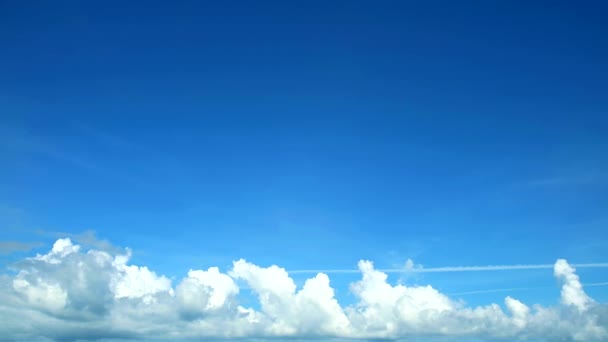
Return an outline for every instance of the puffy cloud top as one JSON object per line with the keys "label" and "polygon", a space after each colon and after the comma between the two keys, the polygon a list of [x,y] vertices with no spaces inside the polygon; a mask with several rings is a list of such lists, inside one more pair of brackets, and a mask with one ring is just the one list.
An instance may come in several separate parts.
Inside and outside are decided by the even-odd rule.
{"label": "puffy cloud top", "polygon": [[[429,286],[411,286],[389,284],[387,274],[376,269],[371,261],[359,261],[360,280],[351,284],[350,290],[357,299],[354,305],[341,306],[336,299],[329,277],[321,272],[309,279],[299,289],[286,270],[276,265],[262,267],[242,259],[234,262],[232,268],[225,273],[215,266],[204,270],[192,270],[174,286],[171,280],[143,266],[129,264],[130,253],[113,255],[105,251],[93,250],[84,251],[69,239],[59,239],[47,254],[34,256],[18,263],[19,273],[0,277],[0,340],[26,340],[47,339],[59,341],[109,339],[184,339],[248,337],[257,339],[283,337],[306,339],[318,338],[401,339],[438,336],[449,339],[461,338],[560,341],[599,341],[608,339],[608,307],[594,301],[586,294],[574,268],[561,258],[554,264],[554,276],[562,282],[560,307],[529,306],[510,296],[504,299],[504,310],[497,304],[470,308]],[[259,300],[259,309],[240,305],[238,282],[247,284]],[[413,262],[409,261],[405,268],[413,268]]]}
{"label": "puffy cloud top", "polygon": [[219,311],[230,307],[235,297],[238,293],[239,289],[233,279],[229,276],[220,272],[218,267],[211,267],[207,271],[199,270],[190,270],[187,277],[177,286],[177,296],[179,308],[184,317],[196,318],[215,311]]}
{"label": "puffy cloud top", "polygon": [[578,276],[575,273],[575,269],[568,264],[566,260],[560,259],[555,263],[554,270],[554,275],[564,283],[561,290],[561,302],[566,305],[570,305],[575,307],[580,311],[585,311],[593,301],[584,291]]}

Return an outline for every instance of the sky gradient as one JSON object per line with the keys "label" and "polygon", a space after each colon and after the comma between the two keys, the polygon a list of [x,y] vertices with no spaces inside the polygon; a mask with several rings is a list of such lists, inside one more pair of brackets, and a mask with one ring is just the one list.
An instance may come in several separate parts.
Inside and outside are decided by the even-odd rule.
{"label": "sky gradient", "polygon": [[[128,262],[154,271],[151,287],[177,296],[179,284],[191,285],[189,271],[218,267],[224,286],[234,280],[240,290],[235,303],[264,313],[264,304],[248,272],[276,265],[285,268],[298,290],[320,270],[328,274],[339,308],[370,304],[352,286],[363,279],[361,259],[386,272],[390,286],[430,286],[469,308],[497,303],[507,313],[506,296],[557,311],[564,305],[562,286],[577,276],[599,312],[606,312],[608,272],[608,82],[607,5],[599,1],[410,2],[314,1],[290,2],[113,2],[43,1],[32,4],[0,0],[0,257],[3,296],[20,296],[25,308],[33,293],[22,289],[37,285],[26,276],[48,269],[41,256],[48,255],[58,240],[82,247],[61,257],[63,266],[85,257],[90,249],[102,253],[107,280],[129,272],[114,259],[129,254]],[[70,294],[71,285],[54,278],[62,268],[56,268],[44,284],[55,284],[67,293],[66,315],[47,307],[35,317],[64,321],[84,307],[67,307],[89,296]],[[317,334],[325,338],[428,336],[427,329],[418,325],[405,335]],[[41,336],[9,324],[1,327],[16,340]],[[50,340],[88,338],[86,324],[72,336],[49,335]],[[148,330],[138,328],[116,338],[149,338]],[[577,270],[570,272],[556,272],[556,261],[563,259]],[[82,315],[105,315],[116,306],[99,302],[101,310]],[[316,334],[299,326],[290,336],[307,338]],[[501,337],[490,332],[456,337],[487,339]],[[599,314],[600,328],[607,332],[608,316]],[[91,336],[98,337],[96,321],[90,317]],[[201,318],[181,306],[187,319]],[[530,335],[534,338],[550,340],[564,337]],[[453,267],[477,267],[482,268],[455,272]],[[243,329],[257,338],[272,336]],[[235,261],[246,260],[237,273]],[[450,272],[421,272],[451,268]],[[158,298],[158,304],[175,303]]]}

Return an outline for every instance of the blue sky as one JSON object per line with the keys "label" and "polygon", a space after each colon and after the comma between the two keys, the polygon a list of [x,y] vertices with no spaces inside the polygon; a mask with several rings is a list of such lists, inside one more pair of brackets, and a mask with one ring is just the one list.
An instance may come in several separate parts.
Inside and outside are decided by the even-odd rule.
{"label": "blue sky", "polygon": [[[264,267],[276,264],[289,270],[356,269],[359,259],[371,260],[381,269],[403,267],[408,258],[425,267],[532,264],[551,264],[561,257],[574,264],[608,262],[608,86],[606,4],[599,2],[359,2],[179,2],[47,2],[35,4],[2,1],[0,8],[0,240],[18,242],[34,248],[0,254],[4,266],[35,252],[46,253],[57,238],[94,231],[98,239],[133,250],[132,262],[178,280],[191,269],[228,268],[241,257]],[[550,269],[485,272],[390,275],[389,281],[432,285],[446,294],[488,289],[542,287],[512,293],[527,303],[556,304],[560,295]],[[331,274],[339,302],[354,302],[347,285],[360,277],[356,274]],[[583,283],[608,282],[607,268],[577,269]],[[506,292],[461,295],[468,303],[479,305],[502,300]],[[604,286],[586,288],[587,293],[601,303],[608,300]],[[311,274],[292,275],[300,286]]]}

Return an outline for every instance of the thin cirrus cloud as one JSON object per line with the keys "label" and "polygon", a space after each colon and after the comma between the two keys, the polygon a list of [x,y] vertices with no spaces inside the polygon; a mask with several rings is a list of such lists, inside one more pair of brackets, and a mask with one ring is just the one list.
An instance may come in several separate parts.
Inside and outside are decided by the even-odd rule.
{"label": "thin cirrus cloud", "polygon": [[[431,267],[414,266],[409,259],[408,262],[404,268],[380,269],[377,270],[385,273],[437,273],[460,272],[472,272],[495,271],[525,270],[542,269],[550,269],[554,268],[554,264],[524,264],[502,265],[468,266],[453,266]],[[317,270],[310,269],[306,270],[290,270],[290,273],[295,274],[318,273],[358,273],[361,271],[354,269],[319,269]],[[580,268],[608,268],[608,263],[583,263],[579,264],[572,264],[573,267]]]}
{"label": "thin cirrus cloud", "polygon": [[[24,259],[15,264],[16,273],[0,275],[0,340],[43,340],[62,341],[118,339],[129,340],[256,339],[384,339],[395,340],[428,339],[454,340],[487,339],[555,341],[605,341],[608,337],[608,305],[597,302],[587,295],[573,265],[562,259],[552,265],[554,276],[561,285],[560,304],[550,307],[536,305],[530,306],[510,296],[506,296],[502,305],[492,303],[482,306],[468,306],[431,286],[410,286],[389,284],[387,272],[375,268],[371,261],[361,260],[358,264],[359,280],[351,283],[349,289],[357,302],[351,305],[341,305],[337,300],[328,273],[317,272],[298,288],[287,270],[278,266],[261,267],[243,259],[233,262],[232,268],[224,272],[217,267],[201,270],[193,269],[182,279],[172,280],[146,267],[130,264],[130,254],[85,248],[66,238],[57,240],[49,252]],[[241,289],[238,283],[244,283],[257,297],[258,305],[252,307],[239,300]],[[481,266],[493,271],[498,266]],[[409,261],[409,268],[418,269]]]}
{"label": "thin cirrus cloud", "polygon": [[[548,289],[553,288],[548,286],[537,286],[535,287],[519,287],[503,288],[485,289],[459,292],[449,293],[450,296],[456,296],[477,294],[492,293],[500,292],[523,291],[535,290],[544,289]],[[608,282],[597,282],[595,283],[582,283],[581,285],[585,287],[593,287],[608,286]]]}
{"label": "thin cirrus cloud", "polygon": [[0,255],[6,255],[18,252],[27,252],[37,247],[41,246],[41,243],[37,242],[30,242],[8,241],[0,241]]}

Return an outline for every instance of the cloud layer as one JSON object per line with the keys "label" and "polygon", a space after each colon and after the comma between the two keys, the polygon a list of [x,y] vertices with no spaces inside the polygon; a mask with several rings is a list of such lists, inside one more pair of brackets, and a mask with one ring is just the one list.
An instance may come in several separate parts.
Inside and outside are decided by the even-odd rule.
{"label": "cloud layer", "polygon": [[[505,297],[503,308],[497,304],[470,308],[429,286],[392,285],[387,280],[387,274],[376,269],[371,261],[360,261],[358,267],[362,278],[350,285],[350,290],[357,299],[356,304],[342,307],[337,301],[328,276],[320,272],[298,288],[286,270],[278,266],[261,267],[242,259],[234,262],[231,270],[225,273],[214,267],[204,270],[190,270],[187,276],[175,283],[143,266],[129,264],[130,254],[111,254],[105,251],[91,249],[86,251],[67,238],[57,240],[50,252],[17,262],[18,274],[0,276],[0,340],[45,340],[60,341],[114,339],[161,339],[170,340],[208,338],[288,338],[387,339],[402,340],[414,337],[459,339],[466,338],[557,341],[598,341],[608,339],[608,307],[593,300],[586,294],[574,268],[562,259],[554,264],[554,275],[561,283],[561,305],[555,307],[529,306],[512,297]],[[256,294],[260,306],[248,307],[239,303],[239,285],[244,283]]]}

